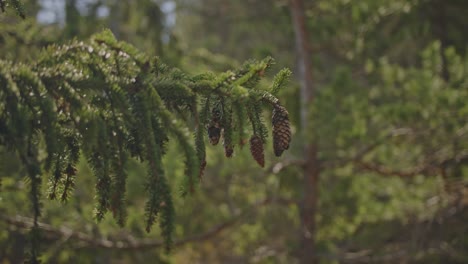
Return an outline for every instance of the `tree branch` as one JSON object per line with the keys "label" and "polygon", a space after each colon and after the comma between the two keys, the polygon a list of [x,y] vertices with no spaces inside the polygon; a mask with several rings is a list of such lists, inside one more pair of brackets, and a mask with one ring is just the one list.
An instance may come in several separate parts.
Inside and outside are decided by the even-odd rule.
{"label": "tree branch", "polygon": [[[141,250],[158,248],[164,246],[164,241],[153,239],[136,239],[132,236],[128,236],[124,239],[120,240],[113,240],[106,238],[93,236],[80,231],[77,231],[65,226],[55,227],[49,224],[38,222],[38,228],[42,231],[45,236],[53,239],[70,240],[80,241],[84,247],[89,247],[105,249],[134,250]],[[283,198],[273,197],[275,198],[267,198],[254,204],[231,219],[223,223],[217,225],[203,233],[191,236],[175,241],[173,246],[178,247],[193,242],[205,241],[213,238],[221,233],[225,230],[235,225],[248,215],[252,214],[261,207],[272,204],[289,205],[296,204],[296,201]],[[0,219],[11,226],[22,229],[31,229],[34,225],[34,219],[18,215],[11,216],[0,214]]]}
{"label": "tree branch", "polygon": [[432,166],[429,165],[425,166],[418,166],[405,170],[398,170],[386,167],[382,165],[373,163],[366,162],[359,160],[358,160],[354,162],[359,168],[368,171],[374,172],[381,175],[386,176],[396,176],[404,178],[406,177],[410,177],[422,174],[424,174],[429,171],[429,170]]}
{"label": "tree branch", "polygon": [[[401,170],[387,167],[383,165],[369,162],[363,161],[364,156],[371,152],[389,139],[393,137],[408,135],[413,135],[416,133],[410,128],[398,128],[390,131],[385,135],[371,144],[360,149],[354,156],[335,160],[328,162],[322,162],[322,169],[331,169],[345,166],[351,163],[363,170],[370,171],[386,176],[411,177],[422,174],[427,175],[431,174],[433,175],[439,173],[448,166],[454,163],[463,163],[468,162],[468,150],[464,150],[455,155],[448,157],[440,157],[437,153],[441,152],[441,150],[437,151],[432,151],[430,156],[426,158],[426,161],[418,165],[407,169]],[[457,131],[455,138],[461,138],[468,130],[468,126],[465,126]]]}
{"label": "tree branch", "polygon": [[360,160],[355,160],[354,163],[361,169],[374,172],[384,176],[412,177],[421,174],[428,175],[432,173],[436,174],[440,172],[447,166],[454,163],[463,163],[468,162],[468,151],[463,151],[457,155],[443,159],[439,161],[435,162],[430,161],[408,169],[404,170],[400,170],[389,168],[379,164],[371,163]]}
{"label": "tree branch", "polygon": [[296,159],[292,160],[283,160],[273,164],[268,168],[266,170],[267,173],[270,173],[277,174],[283,170],[287,168],[292,166],[296,166],[301,168],[305,165],[305,161],[301,159]]}
{"label": "tree branch", "polygon": [[391,130],[385,135],[370,145],[364,147],[357,151],[355,155],[351,157],[339,159],[328,162],[322,162],[322,169],[339,168],[362,159],[365,155],[369,153],[379,146],[386,142],[390,138],[395,137],[412,134],[414,133],[412,129],[408,128],[399,128]]}

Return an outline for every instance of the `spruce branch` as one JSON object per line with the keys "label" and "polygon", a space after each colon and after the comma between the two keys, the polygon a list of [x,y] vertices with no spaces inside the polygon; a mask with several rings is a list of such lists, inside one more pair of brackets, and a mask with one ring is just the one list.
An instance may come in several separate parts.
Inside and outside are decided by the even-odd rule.
{"label": "spruce branch", "polygon": [[[201,119],[197,107],[197,99],[195,96],[191,105],[191,110],[193,114],[194,118],[194,123],[195,123],[194,127],[195,131],[194,135],[195,137],[195,143],[196,149],[199,165],[199,171],[198,178],[201,180],[204,174],[204,172],[206,165],[206,148],[204,140],[204,131]],[[206,112],[203,117],[203,119],[206,119]],[[208,100],[205,101],[209,104]]]}
{"label": "spruce branch", "polygon": [[289,69],[285,68],[275,75],[272,86],[270,92],[273,96],[277,96],[279,92],[280,89],[285,86],[287,82],[292,74],[292,73]]}
{"label": "spruce branch", "polygon": [[39,218],[41,214],[40,192],[41,186],[41,170],[39,161],[37,159],[37,145],[34,138],[38,135],[31,135],[26,139],[25,145],[21,146],[21,152],[19,152],[20,157],[22,161],[25,165],[27,169],[27,174],[30,186],[30,191],[29,196],[31,201],[33,216],[33,226],[30,231],[31,251],[30,255],[29,262],[34,263],[39,263],[39,250],[40,240],[41,236],[39,226]]}
{"label": "spruce branch", "polygon": [[26,17],[22,3],[18,0],[0,0],[0,10],[3,12],[5,12],[5,7],[9,6],[10,4],[16,11],[18,16],[19,16],[23,19],[27,18]]}
{"label": "spruce branch", "polygon": [[[66,201],[73,189],[76,175],[76,165],[81,153],[85,156],[96,178],[96,202],[95,217],[99,222],[110,209],[120,226],[125,222],[125,202],[126,162],[131,156],[148,163],[146,189],[148,198],[145,207],[146,231],[150,231],[157,219],[168,250],[171,244],[174,225],[174,212],[171,188],[162,164],[167,142],[171,140],[178,142],[184,155],[185,175],[184,193],[192,192],[206,165],[206,148],[205,144],[206,128],[211,142],[216,143],[222,139],[227,156],[231,156],[235,146],[244,144],[247,139],[247,122],[252,124],[256,160],[263,165],[263,147],[268,133],[262,114],[264,105],[279,106],[278,101],[273,92],[258,89],[258,82],[273,62],[270,58],[260,61],[249,61],[239,69],[217,74],[209,73],[192,76],[164,64],[157,58],[150,58],[127,43],[117,41],[109,30],[93,35],[88,41],[73,41],[64,45],[53,45],[45,49],[33,64],[21,64],[0,60],[0,144],[27,157],[26,153],[32,154],[31,176],[34,167],[36,177],[30,177],[32,185],[31,198],[37,220],[40,213],[40,193],[38,188],[42,166],[49,175],[49,198]],[[30,139],[44,136],[47,156],[45,162],[40,163],[36,152],[27,152],[29,143],[34,149],[40,145]],[[284,69],[273,86],[281,86],[287,73]]]}
{"label": "spruce branch", "polygon": [[234,122],[236,126],[237,134],[237,144],[242,147],[246,142],[247,140],[247,136],[245,126],[245,121],[247,117],[246,110],[245,112],[245,107],[239,103],[233,103],[235,121]]}
{"label": "spruce branch", "polygon": [[222,101],[222,109],[223,115],[222,119],[223,133],[223,144],[225,152],[225,156],[229,158],[232,157],[234,150],[233,134],[232,119],[232,105],[231,100],[227,99]]}

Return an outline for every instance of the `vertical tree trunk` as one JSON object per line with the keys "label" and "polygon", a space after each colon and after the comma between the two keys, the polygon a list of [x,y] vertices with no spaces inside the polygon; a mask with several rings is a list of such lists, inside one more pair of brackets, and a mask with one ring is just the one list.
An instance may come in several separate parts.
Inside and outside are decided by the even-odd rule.
{"label": "vertical tree trunk", "polygon": [[110,16],[109,27],[112,32],[117,39],[120,39],[121,31],[120,26],[121,28],[122,10],[122,5],[126,5],[128,8],[127,4],[129,4],[125,1],[113,1],[110,7]]}
{"label": "vertical tree trunk", "polygon": [[309,264],[317,262],[316,248],[314,239],[316,231],[315,215],[317,210],[318,194],[319,166],[317,156],[317,147],[315,143],[307,140],[306,133],[309,123],[309,105],[313,102],[315,91],[312,81],[312,71],[310,53],[308,46],[309,37],[306,27],[306,20],[304,10],[304,4],[303,0],[290,0],[290,5],[292,21],[295,33],[296,48],[300,82],[301,86],[300,92],[301,98],[301,125],[302,137],[306,143],[303,150],[305,162],[304,173],[304,192],[301,207],[301,214],[302,226],[300,234],[300,263]]}
{"label": "vertical tree trunk", "polygon": [[81,17],[77,9],[76,4],[76,0],[66,0],[65,5],[65,29],[64,31],[67,38],[71,38],[76,37],[79,33],[79,27]]}
{"label": "vertical tree trunk", "polygon": [[446,49],[450,46],[449,41],[447,27],[447,20],[446,7],[444,1],[436,1],[434,5],[434,14],[431,22],[432,22],[435,28],[436,37],[440,40],[441,45],[440,50],[440,54],[442,61],[442,76],[446,82],[448,81],[450,76],[449,75],[447,57],[445,54]]}

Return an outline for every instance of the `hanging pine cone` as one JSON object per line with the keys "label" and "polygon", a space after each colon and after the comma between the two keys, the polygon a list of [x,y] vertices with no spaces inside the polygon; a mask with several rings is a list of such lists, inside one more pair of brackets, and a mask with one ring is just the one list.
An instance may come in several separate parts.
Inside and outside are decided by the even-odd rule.
{"label": "hanging pine cone", "polygon": [[256,161],[261,167],[264,167],[264,148],[262,140],[259,136],[255,135],[253,135],[250,140],[250,150],[253,157]]}
{"label": "hanging pine cone", "polygon": [[224,147],[225,152],[225,156],[229,158],[232,157],[234,149],[233,148],[232,144],[225,144]]}
{"label": "hanging pine cone", "polygon": [[219,141],[221,134],[221,128],[217,127],[214,125],[210,125],[208,128],[208,135],[210,144],[215,145],[217,145]]}
{"label": "hanging pine cone", "polygon": [[226,134],[226,130],[224,130],[223,136],[224,138],[223,143],[225,154],[225,156],[229,158],[232,157],[234,150],[234,145],[232,144],[232,140],[231,136],[230,136]]}
{"label": "hanging pine cone", "polygon": [[215,107],[212,111],[212,116],[210,124],[208,128],[208,135],[210,144],[215,145],[217,145],[221,136],[221,112],[219,108]]}
{"label": "hanging pine cone", "polygon": [[218,105],[214,107],[212,111],[212,120],[210,120],[214,123],[219,124],[221,119],[222,115],[220,108],[220,106]]}
{"label": "hanging pine cone", "polygon": [[281,105],[278,104],[274,107],[272,116],[273,132],[273,146],[275,155],[279,157],[282,155],[283,151],[289,148],[289,144],[291,140],[291,135],[290,124],[288,115],[288,111]]}

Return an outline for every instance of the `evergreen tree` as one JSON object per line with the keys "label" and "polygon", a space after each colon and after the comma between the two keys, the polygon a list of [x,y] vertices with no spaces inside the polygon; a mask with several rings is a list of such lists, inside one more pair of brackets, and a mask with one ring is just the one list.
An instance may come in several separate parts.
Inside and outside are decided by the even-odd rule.
{"label": "evergreen tree", "polygon": [[[448,243],[456,252],[462,252],[464,247],[455,231],[442,238],[431,232],[421,234],[405,225],[408,221],[416,222],[413,226],[424,226],[427,218],[445,215],[444,211],[465,199],[460,193],[466,183],[466,107],[466,78],[460,79],[460,72],[466,72],[467,35],[463,33],[468,25],[462,10],[466,10],[466,1],[453,0],[345,1],[235,1],[218,2],[210,0],[187,1],[179,0],[205,16],[194,16],[192,24],[180,26],[188,33],[203,35],[199,40],[205,48],[237,55],[253,47],[270,46],[272,54],[292,53],[292,47],[286,48],[285,41],[291,45],[291,23],[284,22],[283,12],[288,3],[304,2],[300,9],[304,22],[296,31],[304,30],[311,38],[301,37],[305,43],[295,59],[304,66],[307,55],[311,55],[309,69],[304,73],[312,76],[312,82],[304,78],[298,80],[314,87],[314,103],[305,103],[302,112],[309,117],[299,121],[297,97],[307,101],[307,96],[289,93],[284,98],[295,104],[289,109],[298,133],[302,131],[306,138],[295,137],[302,146],[293,144],[292,155],[308,142],[315,143],[314,157],[308,158],[300,154],[296,158],[303,162],[278,163],[279,172],[276,178],[280,178],[284,197],[293,192],[297,195],[300,216],[309,228],[294,226],[304,239],[288,252],[292,258],[306,255],[303,263],[311,263],[313,258],[325,261],[366,261],[389,255],[402,262],[407,261],[429,260],[434,257],[456,259],[453,255],[442,251],[430,252],[428,244],[400,240],[396,243],[384,242],[387,237],[395,238],[411,229],[413,237],[430,241],[434,244]],[[466,209],[445,220],[466,231],[461,219],[466,215]],[[349,252],[368,252],[365,256],[355,260],[344,257]],[[227,38],[233,41],[217,41],[221,30],[229,31]],[[276,238],[291,239],[289,229],[284,229],[281,235],[271,235]],[[425,201],[434,196],[441,202],[431,207]],[[255,28],[255,36],[269,35],[259,40],[250,37],[250,28]],[[391,230],[384,238],[377,236],[380,229]],[[406,257],[397,257],[400,251],[408,252]],[[299,196],[296,190],[304,188]],[[203,26],[193,27],[193,22]],[[267,29],[269,23],[275,30]],[[270,220],[265,217],[263,225]],[[284,214],[292,213],[285,209]]]}
{"label": "evergreen tree", "polygon": [[19,0],[0,0],[0,9],[3,13],[4,12],[6,11],[6,7],[10,7],[10,6],[14,9],[15,9],[18,15],[19,16],[24,19],[25,17],[25,13],[24,8],[22,4]]}
{"label": "evergreen tree", "polygon": [[[299,84],[280,91],[269,90],[290,112],[285,118],[281,107],[268,107],[263,116],[272,119],[272,137],[277,139],[276,144],[265,144],[253,131],[245,105],[224,105],[210,97],[208,111],[203,111],[207,97],[198,96],[199,118],[207,121],[197,130],[195,118],[190,112],[167,106],[192,131],[203,134],[204,141],[218,145],[204,148],[207,166],[201,161],[201,172],[205,169],[200,189],[187,199],[172,199],[176,210],[172,254],[160,254],[164,244],[159,238],[163,233],[156,226],[150,234],[145,234],[144,207],[149,194],[140,188],[147,183],[149,164],[129,155],[125,162],[126,228],[120,228],[110,212],[98,223],[92,219],[95,178],[86,164],[85,152],[76,165],[75,188],[67,203],[60,204],[61,185],[57,183],[56,200],[41,204],[41,252],[44,262],[124,262],[171,261],[175,263],[256,263],[260,262],[293,263],[308,253],[305,264],[314,259],[322,263],[375,262],[400,263],[463,263],[467,262],[467,172],[467,70],[465,0],[360,0],[340,1],[304,1],[305,26],[311,38],[306,39],[311,57],[313,84],[316,96],[313,103],[305,104],[306,122],[300,121]],[[147,28],[149,10],[145,6],[164,2],[147,0],[99,1],[76,0],[77,21],[61,30],[53,25],[43,26],[3,16],[0,31],[1,58],[32,66],[39,60],[38,50],[52,42],[69,44],[65,34],[70,26],[79,32],[77,39],[86,39],[100,27],[109,26],[118,39],[131,43],[148,56],[157,54],[164,61],[191,73],[185,76],[203,76],[207,70],[241,69],[239,61],[252,57],[274,56],[280,64],[293,68],[295,58],[289,1],[240,0],[236,1],[176,0],[177,25],[169,35],[157,14],[151,18],[151,27]],[[24,183],[25,168],[17,158],[0,145],[0,172],[3,184],[0,194],[0,257],[10,263],[23,263],[27,230],[34,226],[26,190],[30,185]],[[173,191],[183,182],[182,194],[191,193],[189,177],[184,176],[186,158],[173,133],[168,133],[171,144],[166,144],[162,161],[167,183]],[[307,141],[317,143],[317,165],[305,160],[302,150]],[[294,136],[288,151],[279,159],[274,158],[289,140],[289,131],[283,129],[290,119]],[[314,184],[304,184],[306,168],[319,169],[320,180]],[[254,89],[265,91],[270,84],[268,71]],[[40,161],[46,158],[45,141],[41,135],[39,153]],[[314,220],[317,228],[304,231],[302,220]],[[317,207],[303,203],[305,195],[316,196]],[[34,17],[29,10],[31,1],[24,1],[27,17]],[[222,127],[233,123],[232,133],[223,133]],[[108,8],[109,16],[98,16],[96,11]],[[52,188],[43,183],[42,192],[49,193]],[[195,133],[191,143],[196,148],[198,139]],[[260,171],[253,159],[267,168]],[[91,3],[89,9],[82,9],[83,3]],[[246,120],[237,120],[235,116],[247,116]],[[308,245],[297,238],[303,235]],[[222,115],[232,110],[233,115]]]}
{"label": "evergreen tree", "polygon": [[[34,226],[31,232],[31,261],[37,263],[40,238],[38,220],[41,214],[41,198],[42,170],[49,174],[47,198],[67,202],[75,185],[76,166],[81,154],[86,158],[96,178],[95,219],[100,222],[107,212],[111,212],[119,225],[124,226],[127,214],[125,203],[127,162],[131,157],[147,164],[147,171],[145,219],[147,233],[158,219],[166,249],[170,250],[174,226],[174,210],[172,194],[162,162],[170,137],[179,143],[184,154],[186,180],[182,187],[182,195],[194,192],[197,181],[202,176],[206,165],[205,154],[205,136],[215,146],[222,137],[226,155],[230,157],[238,144],[244,141],[243,134],[235,131],[244,131],[250,122],[252,135],[260,146],[266,143],[268,132],[261,112],[264,107],[281,109],[281,137],[273,136],[273,144],[288,149],[290,135],[287,111],[273,94],[284,84],[289,75],[287,70],[281,71],[269,91],[257,88],[258,81],[273,63],[271,57],[260,61],[249,61],[238,69],[219,74],[207,73],[191,76],[177,69],[169,67],[156,58],[148,57],[129,44],[117,41],[109,30],[93,35],[88,41],[73,41],[67,44],[49,46],[33,63],[21,63],[5,60],[0,60],[0,143],[9,153],[17,155],[26,168],[30,187],[29,193],[34,219]],[[22,6],[16,1],[9,1],[22,16]]]}

